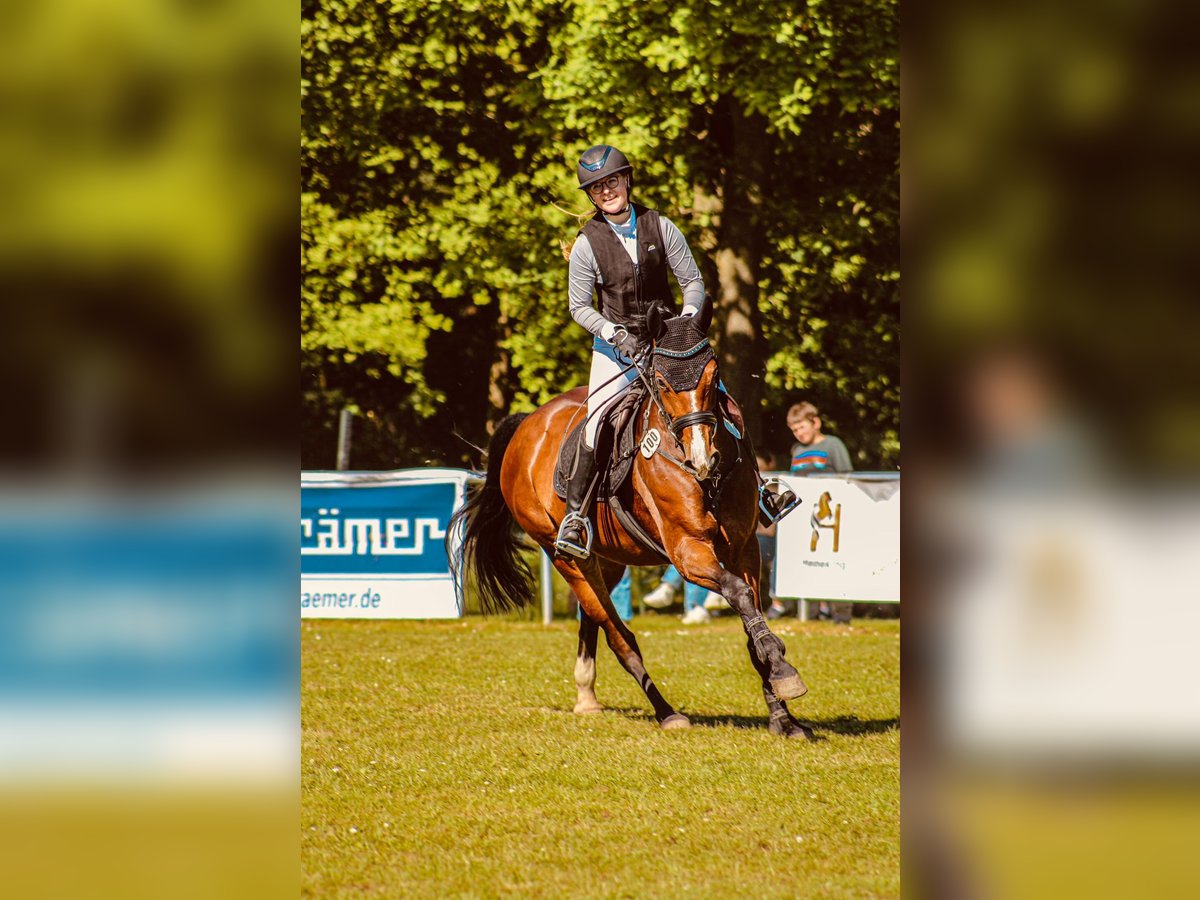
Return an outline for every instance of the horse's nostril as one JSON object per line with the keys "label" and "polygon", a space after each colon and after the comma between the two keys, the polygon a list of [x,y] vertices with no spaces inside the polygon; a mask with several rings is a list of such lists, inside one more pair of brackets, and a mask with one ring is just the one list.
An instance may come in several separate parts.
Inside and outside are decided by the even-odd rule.
{"label": "horse's nostril", "polygon": [[708,465],[710,471],[716,471],[719,467],[720,459],[720,455],[719,451],[715,451],[710,458]]}

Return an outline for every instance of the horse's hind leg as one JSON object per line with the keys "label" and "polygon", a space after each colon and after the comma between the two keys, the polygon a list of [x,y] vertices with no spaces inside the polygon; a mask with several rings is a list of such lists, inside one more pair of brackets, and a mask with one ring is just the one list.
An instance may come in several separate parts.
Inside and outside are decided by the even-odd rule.
{"label": "horse's hind leg", "polygon": [[[582,604],[580,610],[579,638],[576,663],[574,673],[577,690],[577,701],[573,711],[578,714],[601,712],[603,707],[597,699],[594,690],[596,678],[596,654],[599,624],[583,610]],[[611,596],[611,591],[624,576],[625,566],[613,563],[601,562],[601,572],[605,585]]]}
{"label": "horse's hind leg", "polygon": [[574,673],[577,690],[577,700],[573,710],[577,714],[600,712],[603,708],[595,696],[596,664],[596,653],[598,634],[598,623],[580,606],[580,615],[578,647]]}
{"label": "horse's hind leg", "polygon": [[[635,636],[621,621],[612,605],[608,592],[605,575],[594,559],[581,562],[555,558],[555,566],[575,593],[581,608],[580,651],[576,663],[576,680],[579,702],[585,698],[584,683],[594,701],[595,646],[597,626],[603,628],[607,643],[622,665],[642,688],[653,708],[657,720],[664,729],[688,727],[691,723],[664,699],[645,668]],[[584,658],[585,648],[585,622],[591,619],[592,651],[589,664]]]}

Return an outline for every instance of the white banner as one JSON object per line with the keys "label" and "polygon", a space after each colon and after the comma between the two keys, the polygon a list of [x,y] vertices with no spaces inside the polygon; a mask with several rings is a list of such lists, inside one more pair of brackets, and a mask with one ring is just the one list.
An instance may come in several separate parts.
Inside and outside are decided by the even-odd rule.
{"label": "white banner", "polygon": [[778,524],[775,570],[775,594],[780,597],[849,601],[899,602],[900,596],[900,473],[849,473],[842,475],[781,476],[801,500],[801,505]]}
{"label": "white banner", "polygon": [[416,469],[385,472],[302,472],[301,507],[301,617],[306,618],[456,618],[462,615],[461,599],[456,596],[444,542],[450,516],[463,504],[467,483],[480,476],[462,469]]}

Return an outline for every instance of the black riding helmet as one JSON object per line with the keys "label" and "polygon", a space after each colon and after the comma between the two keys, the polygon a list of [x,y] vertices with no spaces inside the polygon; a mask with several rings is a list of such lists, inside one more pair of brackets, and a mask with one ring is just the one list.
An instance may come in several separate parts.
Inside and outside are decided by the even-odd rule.
{"label": "black riding helmet", "polygon": [[580,158],[577,169],[579,187],[586,191],[587,187],[612,175],[623,172],[629,172],[631,188],[633,168],[624,153],[617,148],[607,145],[597,145],[584,152]]}

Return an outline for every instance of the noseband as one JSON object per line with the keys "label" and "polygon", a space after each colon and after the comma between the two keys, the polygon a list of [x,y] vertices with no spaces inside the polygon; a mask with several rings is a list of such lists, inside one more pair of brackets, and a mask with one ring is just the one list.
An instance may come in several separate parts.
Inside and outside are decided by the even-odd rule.
{"label": "noseband", "polygon": [[667,416],[667,425],[668,429],[678,441],[682,442],[682,433],[688,427],[707,424],[715,428],[718,421],[717,416],[711,412],[700,411],[687,414],[676,419]]}

